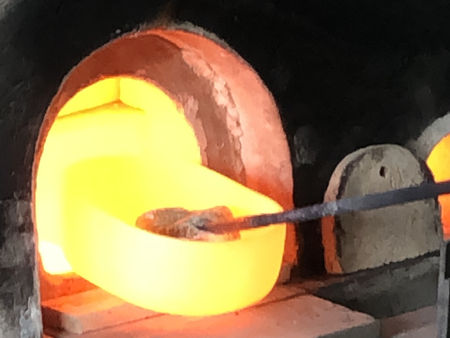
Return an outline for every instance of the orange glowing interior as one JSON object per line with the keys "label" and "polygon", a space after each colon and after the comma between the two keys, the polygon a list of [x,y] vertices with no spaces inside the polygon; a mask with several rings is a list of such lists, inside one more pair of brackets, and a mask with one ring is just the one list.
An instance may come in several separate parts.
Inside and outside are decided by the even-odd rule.
{"label": "orange glowing interior", "polygon": [[[450,180],[450,134],[442,139],[433,149],[430,154],[426,162],[432,173],[436,182],[442,182],[440,181]],[[440,195],[438,198],[441,208],[441,219],[443,226],[443,232],[446,237],[450,236],[450,193],[445,195]]]}
{"label": "orange glowing interior", "polygon": [[281,211],[281,207],[274,201],[202,165],[199,147],[194,133],[180,108],[158,87],[146,81],[125,77],[113,77],[104,79],[78,92],[60,111],[47,137],[36,177],[35,210],[39,241],[39,251],[46,272],[57,274],[72,271],[109,292],[136,305],[156,311],[184,315],[212,315],[236,310],[257,302],[271,290],[278,276],[284,246],[285,226],[271,226],[259,229],[241,231],[241,239],[216,243],[192,241],[172,238],[146,232],[133,226],[137,217],[147,210],[165,207],[182,207],[195,210],[226,204],[237,217],[256,213]]}

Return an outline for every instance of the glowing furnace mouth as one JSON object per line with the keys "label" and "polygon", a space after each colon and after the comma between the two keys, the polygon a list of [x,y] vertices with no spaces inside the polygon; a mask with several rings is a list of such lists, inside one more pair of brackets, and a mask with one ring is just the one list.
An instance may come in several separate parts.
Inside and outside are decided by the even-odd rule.
{"label": "glowing furnace mouth", "polygon": [[269,292],[277,278],[282,259],[286,227],[280,226],[243,231],[240,239],[218,243],[194,242],[152,234],[133,226],[137,216],[150,209],[181,207],[192,210],[209,208],[219,205],[227,205],[236,217],[257,213],[281,211],[281,207],[274,201],[202,165],[199,147],[193,131],[180,108],[161,90],[149,82],[127,77],[110,77],[84,88],[64,105],[47,136],[36,177],[35,208],[40,252],[44,267],[47,271],[56,273],[71,270],[109,292],[134,304],[157,311],[185,315],[211,315],[235,310],[257,302]]}
{"label": "glowing furnace mouth", "polygon": [[[450,179],[450,134],[444,137],[434,146],[427,159],[426,162],[431,171],[436,182],[441,182]],[[438,198],[441,208],[441,219],[443,227],[443,232],[446,237],[450,236],[450,195],[440,195]]]}

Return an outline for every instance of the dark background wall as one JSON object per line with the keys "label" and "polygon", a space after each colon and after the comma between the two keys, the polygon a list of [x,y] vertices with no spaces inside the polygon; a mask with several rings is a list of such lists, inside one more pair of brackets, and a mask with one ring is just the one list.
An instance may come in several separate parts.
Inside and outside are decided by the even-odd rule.
{"label": "dark background wall", "polygon": [[[445,0],[379,1],[277,1],[273,0],[209,1],[205,0],[175,1],[122,0],[70,1],[6,0],[0,2],[0,150],[0,292],[0,311],[13,302],[19,311],[30,309],[29,298],[36,290],[33,284],[17,289],[14,282],[22,276],[29,279],[34,272],[33,245],[29,243],[33,230],[28,203],[30,199],[30,182],[34,145],[45,110],[63,77],[82,58],[114,37],[153,22],[189,21],[214,33],[223,39],[256,69],[273,94],[278,104],[293,153],[301,150],[308,160],[296,161],[295,180],[295,201],[298,206],[320,201],[335,165],[348,153],[366,145],[380,143],[403,143],[415,136],[434,118],[448,112],[450,103],[450,32],[448,28],[449,6]],[[301,264],[304,274],[323,272],[318,226],[302,225],[303,249]],[[19,237],[16,250],[25,250],[24,259],[11,261],[5,268],[8,238],[12,232]],[[22,317],[13,315],[4,321],[13,328]],[[298,142],[294,148],[294,135],[300,127]]]}

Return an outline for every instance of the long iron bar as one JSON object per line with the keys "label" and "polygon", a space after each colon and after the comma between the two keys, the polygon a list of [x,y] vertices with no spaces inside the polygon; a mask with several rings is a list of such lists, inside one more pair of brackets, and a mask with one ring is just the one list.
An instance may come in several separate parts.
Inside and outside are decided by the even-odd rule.
{"label": "long iron bar", "polygon": [[369,194],[364,196],[347,198],[281,212],[248,216],[236,219],[230,222],[214,224],[205,224],[202,228],[209,231],[216,232],[225,232],[241,230],[265,226],[274,224],[303,222],[320,218],[327,216],[333,216],[358,211],[370,210],[422,200],[431,198],[435,198],[440,195],[450,193],[450,180],[437,183],[426,183],[416,186],[392,190],[380,193]]}

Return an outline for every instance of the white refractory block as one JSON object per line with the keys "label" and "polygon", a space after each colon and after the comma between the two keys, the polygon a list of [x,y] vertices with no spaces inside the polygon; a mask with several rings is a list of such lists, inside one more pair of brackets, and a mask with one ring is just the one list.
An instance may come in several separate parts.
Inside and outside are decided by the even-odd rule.
{"label": "white refractory block", "polygon": [[45,328],[51,328],[64,331],[68,333],[80,334],[101,329],[112,326],[156,316],[160,314],[134,306],[119,299],[111,295],[100,289],[95,289],[89,291],[47,300],[42,303],[42,315]]}
{"label": "white refractory block", "polygon": [[[392,206],[375,210],[355,212],[335,217],[327,217],[322,220],[322,235],[325,254],[325,263],[328,273],[347,273],[380,266],[385,264],[419,256],[438,249],[441,236],[440,212],[437,201],[433,199],[429,199],[396,206]],[[408,150],[396,145],[377,145],[364,148],[348,155],[339,163],[330,180],[325,196],[326,201],[358,196],[411,186],[418,185],[431,179],[424,166]]]}
{"label": "white refractory block", "polygon": [[[46,331],[59,338],[71,337],[75,334],[83,334],[94,331],[101,331],[114,326],[118,326],[128,323],[164,315],[148,310],[142,309],[117,298],[99,289],[87,291],[42,302],[43,323]],[[293,297],[306,293],[298,284],[277,285],[258,305],[281,301]]]}
{"label": "white refractory block", "polygon": [[[368,315],[350,310],[344,307],[311,295],[302,295],[275,302],[271,302],[256,306],[234,313],[210,317],[185,317],[164,315],[105,329],[105,330],[84,334],[79,338],[114,338],[159,337],[254,337],[290,337],[309,338],[313,337],[366,338],[379,337],[379,322]],[[77,338],[74,336],[60,336],[70,338]]]}

